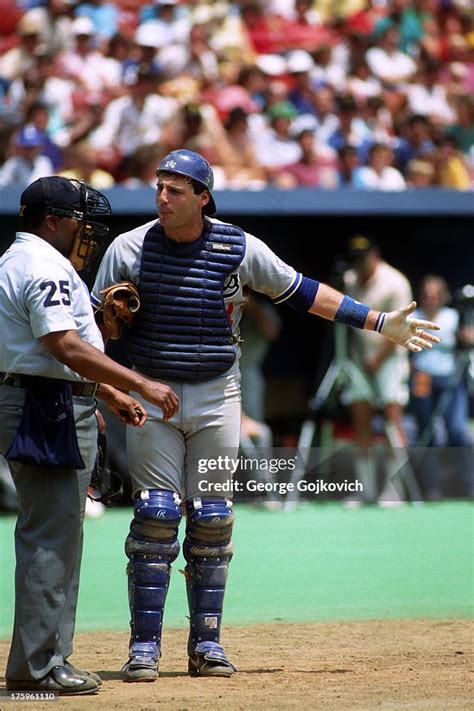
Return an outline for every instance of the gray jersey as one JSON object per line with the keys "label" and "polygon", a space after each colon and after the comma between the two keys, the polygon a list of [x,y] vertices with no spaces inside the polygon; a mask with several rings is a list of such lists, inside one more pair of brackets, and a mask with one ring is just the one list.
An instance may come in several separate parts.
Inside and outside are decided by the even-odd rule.
{"label": "gray jersey", "polygon": [[55,359],[39,339],[52,332],[75,330],[84,341],[103,351],[103,342],[100,332],[95,324],[88,290],[67,258],[40,237],[26,232],[18,232],[14,244],[5,252],[0,261],[0,371],[43,376],[71,380],[85,380],[76,373]]}
{"label": "gray jersey", "polygon": [[[254,290],[265,294],[279,304],[290,297],[301,281],[301,275],[277,257],[267,245],[253,235],[246,233],[246,250],[245,255],[238,269],[227,278],[224,290],[224,296],[227,313],[234,334],[238,334],[238,327],[245,303],[242,287],[247,286]],[[102,261],[92,293],[92,301],[96,306],[101,302],[100,290],[120,281],[129,280],[138,285],[142,247],[146,233],[157,221],[153,220],[131,231],[119,235],[109,247]],[[220,220],[210,219],[215,224]]]}

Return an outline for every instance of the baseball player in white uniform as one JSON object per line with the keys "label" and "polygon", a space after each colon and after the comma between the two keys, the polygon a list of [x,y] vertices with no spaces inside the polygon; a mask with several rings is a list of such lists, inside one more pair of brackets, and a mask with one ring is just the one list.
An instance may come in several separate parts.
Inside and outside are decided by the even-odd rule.
{"label": "baseball player in white uniform", "polygon": [[[379,339],[375,334],[355,330],[351,335],[351,355],[366,375],[365,383],[349,383],[343,394],[344,403],[350,406],[355,433],[356,452],[354,462],[356,477],[363,485],[362,500],[353,500],[352,505],[357,505],[363,502],[373,503],[377,500],[376,463],[372,455],[372,422],[375,411],[380,408],[386,420],[395,430],[402,445],[407,443],[403,425],[403,411],[409,400],[409,360],[407,350],[390,342]],[[378,247],[364,235],[356,235],[348,242],[348,254],[352,267],[344,275],[345,292],[355,299],[369,303],[380,310],[396,310],[412,300],[412,289],[405,275],[382,259]],[[388,456],[385,460],[385,482],[379,497],[380,505],[396,505],[404,493],[396,489],[393,482],[400,466],[394,457]]]}
{"label": "baseball player in white uniform", "polygon": [[[100,290],[127,279],[135,283],[141,296],[141,307],[126,338],[128,356],[135,369],[151,378],[160,378],[178,393],[181,410],[165,423],[159,410],[151,406],[148,421],[140,431],[127,431],[128,458],[135,499],[134,516],[126,542],[131,620],[130,656],[122,671],[127,682],[155,681],[161,649],[162,620],[171,564],[179,553],[178,528],[182,514],[181,499],[185,501],[186,533],[183,547],[191,627],[188,644],[189,673],[194,676],[231,676],[235,670],[219,641],[227,571],[232,555],[233,502],[217,486],[230,477],[224,456],[237,457],[240,429],[240,397],[238,359],[238,326],[244,302],[242,289],[246,285],[271,297],[275,303],[287,302],[299,310],[377,332],[417,352],[439,340],[425,331],[437,327],[429,322],[410,319],[415,303],[393,313],[379,313],[298,272],[281,261],[263,242],[235,226],[208,217],[215,213],[212,169],[202,156],[186,149],[167,154],[158,167],[157,199],[158,218],[116,238],[103,258],[91,296],[96,307],[101,303]],[[219,463],[202,474],[202,459]]]}
{"label": "baseball player in white uniform", "polygon": [[6,673],[6,687],[12,691],[56,692],[62,695],[96,693],[102,680],[95,674],[78,670],[68,661],[72,651],[82,546],[82,528],[87,488],[96,459],[97,445],[96,396],[103,398],[117,415],[134,425],[143,425],[147,413],[137,399],[117,390],[113,386],[141,391],[141,396],[162,407],[165,420],[174,414],[179,402],[168,387],[141,377],[104,356],[102,338],[95,322],[87,289],[76,272],[85,266],[95,246],[93,239],[108,234],[105,225],[92,222],[94,216],[111,213],[105,196],[80,182],[54,176],[35,180],[21,196],[21,228],[13,244],[0,259],[0,429],[0,451],[10,462],[20,509],[15,534],[16,567],[15,584],[15,623]]}

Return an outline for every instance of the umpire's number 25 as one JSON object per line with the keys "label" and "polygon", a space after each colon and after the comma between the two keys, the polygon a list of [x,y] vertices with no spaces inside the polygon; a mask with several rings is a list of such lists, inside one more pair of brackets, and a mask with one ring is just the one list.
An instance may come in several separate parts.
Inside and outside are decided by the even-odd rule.
{"label": "umpire's number 25", "polygon": [[41,285],[41,290],[48,290],[44,303],[44,307],[55,306],[62,304],[67,306],[71,304],[69,286],[69,282],[65,280],[59,280],[59,292],[58,296],[61,295],[61,298],[54,298],[58,289],[58,285],[52,281],[44,281]]}

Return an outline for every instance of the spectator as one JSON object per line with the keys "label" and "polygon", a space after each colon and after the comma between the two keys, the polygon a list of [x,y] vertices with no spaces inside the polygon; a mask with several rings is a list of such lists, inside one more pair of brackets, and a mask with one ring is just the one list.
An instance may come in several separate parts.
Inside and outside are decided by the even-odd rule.
{"label": "spectator", "polygon": [[457,122],[453,123],[447,127],[445,132],[447,136],[453,136],[458,142],[459,147],[462,152],[466,154],[470,154],[474,156],[474,96],[462,95],[456,99],[457,118]]}
{"label": "spectator", "polygon": [[423,7],[429,5],[423,0],[415,0],[412,3],[407,0],[392,0],[386,5],[390,12],[376,22],[373,35],[378,36],[388,28],[392,27],[396,27],[399,33],[399,47],[403,52],[412,56],[416,54],[420,43],[423,39],[426,33],[425,23],[432,18],[432,14]]}
{"label": "spectator", "polygon": [[41,20],[43,28],[42,32],[45,38],[47,46],[47,51],[52,54],[56,54],[60,52],[72,50],[74,43],[74,37],[72,30],[74,3],[69,0],[50,0],[42,6],[35,8],[35,12]]}
{"label": "spectator", "polygon": [[158,51],[163,45],[164,39],[154,28],[151,22],[139,26],[135,31],[134,38],[135,50],[133,54],[133,58],[129,57],[124,68],[124,79],[127,84],[132,81],[137,70],[137,67],[143,64],[149,65],[157,74],[160,70],[160,64],[158,60]]}
{"label": "spectator", "polygon": [[322,187],[328,189],[334,188],[338,183],[336,168],[334,162],[326,160],[318,154],[314,132],[309,129],[304,129],[298,136],[298,140],[301,150],[301,157],[297,162],[284,166],[278,174],[276,178],[276,185],[280,187],[291,188],[299,186],[308,187]]}
{"label": "spectator", "polygon": [[349,145],[345,145],[338,151],[339,161],[339,171],[338,175],[339,179],[339,187],[355,187],[355,183],[354,179],[356,171],[360,165],[356,148]]}
{"label": "spectator", "polygon": [[261,108],[265,106],[265,101],[264,97],[270,81],[268,77],[257,65],[246,64],[241,67],[237,80],[237,84],[246,90],[250,98],[255,104]]}
{"label": "spectator", "polygon": [[127,178],[120,184],[125,187],[135,189],[146,187],[156,188],[156,168],[162,158],[164,157],[165,153],[157,144],[146,144],[139,147],[131,157],[128,163],[127,174]]}
{"label": "spectator", "polygon": [[45,48],[43,35],[44,25],[42,19],[32,10],[24,15],[17,24],[16,31],[19,36],[20,44],[10,49],[2,56],[0,56],[0,80],[5,80],[9,82],[19,79],[30,70],[35,67],[37,57]]}
{"label": "spectator", "polygon": [[467,165],[462,154],[459,150],[458,142],[454,136],[445,136],[439,144],[436,160],[439,184],[443,187],[459,190],[470,190],[472,186]]}
{"label": "spectator", "polygon": [[84,182],[91,185],[96,189],[101,190],[112,188],[115,183],[113,176],[109,173],[103,170],[98,167],[97,153],[87,142],[83,141],[69,147],[66,152],[65,168],[58,174],[62,177],[73,178]]}
{"label": "spectator", "polygon": [[264,100],[265,109],[267,114],[271,111],[273,107],[284,103],[288,106],[292,107],[293,112],[292,114],[292,118],[296,117],[298,112],[292,106],[288,100],[289,88],[287,82],[282,79],[272,79],[268,84],[265,93]]}
{"label": "spectator", "polygon": [[120,79],[117,73],[115,64],[107,59],[104,55],[95,48],[95,29],[91,20],[86,17],[79,17],[72,22],[71,30],[76,41],[72,50],[61,53],[58,57],[58,70],[63,77],[71,79],[86,92],[99,94],[105,91],[112,95],[117,93]]}
{"label": "spectator", "polygon": [[[237,65],[237,70],[240,64],[252,63],[254,58],[254,53],[247,35],[244,29],[242,20],[236,5],[225,2],[218,2],[206,5],[212,11],[212,29],[209,43],[211,48],[219,58],[221,62],[226,62]],[[193,17],[193,24],[198,24],[195,15]]]}
{"label": "spectator", "polygon": [[159,57],[160,66],[167,78],[173,78],[181,74],[189,75],[201,82],[203,87],[214,84],[218,77],[218,65],[216,56],[209,44],[209,30],[207,25],[193,25],[187,37],[187,41],[177,45],[167,45],[160,50]]}
{"label": "spectator", "polygon": [[347,88],[349,93],[353,95],[356,101],[361,101],[373,97],[378,97],[382,92],[382,85],[379,79],[375,78],[370,74],[370,70],[366,60],[363,58],[355,62],[352,67],[350,74],[347,80]]}
{"label": "spectator", "polygon": [[407,186],[411,188],[423,188],[432,187],[434,184],[435,171],[433,166],[429,161],[417,159],[413,159],[408,163],[406,179],[407,183]]}
{"label": "spectator", "polygon": [[33,126],[29,126],[20,130],[13,138],[13,154],[3,165],[0,169],[0,188],[11,186],[23,188],[39,178],[51,175],[54,171],[50,159],[41,154],[44,142],[44,135]]}
{"label": "spectator", "polygon": [[314,103],[317,120],[316,134],[319,142],[327,145],[330,137],[339,127],[340,121],[337,115],[334,90],[328,87],[324,87],[315,91]]}
{"label": "spectator", "polygon": [[311,77],[317,88],[328,86],[338,92],[342,92],[346,91],[346,75],[343,67],[333,61],[333,56],[331,46],[327,43],[322,42],[312,54],[315,62],[315,66],[311,73]]}
{"label": "spectator", "polygon": [[177,13],[177,7],[178,3],[177,0],[155,0],[154,4],[148,7],[146,13],[142,13],[142,22],[148,26],[153,32],[160,43],[159,47],[166,47],[172,45],[183,45],[187,42],[191,28],[189,13]]}
{"label": "spectator", "polygon": [[273,105],[267,113],[270,120],[270,127],[253,143],[257,159],[261,165],[268,169],[270,174],[274,174],[281,167],[298,161],[301,154],[301,148],[291,134],[291,122],[298,114],[291,103],[285,101]]}
{"label": "spectator", "polygon": [[209,104],[201,104],[192,103],[184,105],[163,128],[160,141],[161,146],[168,152],[175,150],[179,146],[186,149],[196,151],[203,155],[214,167],[219,165],[222,169],[220,176],[222,181],[225,177],[225,166],[232,161],[231,150],[226,138],[225,130],[214,108]]}
{"label": "spectator", "polygon": [[321,25],[321,16],[314,6],[314,2],[311,0],[294,0],[294,5],[289,15],[290,19],[292,19],[300,25]]}
{"label": "spectator", "polygon": [[376,45],[368,50],[366,54],[366,60],[372,74],[381,81],[385,90],[399,92],[405,90],[407,84],[416,72],[416,64],[408,55],[398,49],[399,39],[399,33],[395,26],[388,26],[380,32]]}
{"label": "spectator", "polygon": [[250,45],[255,53],[260,55],[272,52],[274,48],[272,41],[272,30],[276,25],[281,26],[279,20],[271,11],[266,15],[263,7],[258,1],[250,0],[241,5],[240,11],[243,25],[243,31],[246,36],[246,40]]}
{"label": "spectator", "polygon": [[177,102],[173,99],[161,96],[158,90],[159,84],[162,77],[152,66],[144,64],[139,66],[130,81],[128,94],[111,101],[105,109],[103,121],[91,134],[89,139],[92,146],[97,150],[106,150],[111,146],[116,147],[122,159],[128,159],[141,145],[156,143],[160,141],[163,126],[174,114],[177,108]]}
{"label": "spectator", "polygon": [[373,144],[369,151],[369,162],[367,166],[363,166],[357,169],[354,178],[354,186],[366,190],[384,190],[397,191],[404,190],[406,186],[405,180],[402,175],[393,165],[394,156],[392,151],[387,145],[381,144]]}
{"label": "spectator", "polygon": [[63,161],[63,150],[50,138],[48,129],[49,119],[49,114],[47,106],[40,102],[34,102],[29,108],[25,115],[26,122],[25,128],[31,126],[37,129],[43,139],[42,148],[42,155],[47,156],[51,161],[53,168],[53,172],[59,169]]}
{"label": "spectator", "polygon": [[43,54],[38,57],[35,66],[29,70],[21,77],[12,82],[7,93],[9,104],[18,117],[27,120],[28,113],[35,104],[42,104],[47,108],[48,116],[48,132],[52,139],[55,140],[55,134],[63,128],[73,117],[73,107],[74,85],[73,81],[61,78],[55,75],[55,59],[53,55]]}
{"label": "spectator", "polygon": [[358,152],[360,162],[364,165],[367,160],[369,149],[373,142],[373,137],[369,129],[359,114],[357,106],[353,96],[345,94],[338,97],[336,102],[339,116],[339,127],[328,137],[328,145],[338,152],[345,145],[350,145],[356,147]]}
{"label": "spectator", "polygon": [[414,114],[427,116],[433,121],[446,125],[452,123],[456,115],[448,102],[446,91],[439,81],[440,64],[436,61],[431,59],[423,62],[420,65],[417,77],[415,82],[410,84],[407,90],[408,109]]}
{"label": "spectator", "polygon": [[311,79],[311,72],[314,68],[315,64],[310,54],[302,50],[294,50],[287,55],[287,70],[292,81],[292,88],[288,95],[288,99],[293,105],[299,114],[315,114],[314,101],[314,90],[313,83]]}
{"label": "spectator", "polygon": [[434,155],[435,147],[432,137],[432,123],[428,117],[421,115],[411,115],[405,124],[401,124],[398,131],[399,136],[394,143],[395,165],[403,174],[405,172],[408,162],[415,158],[423,158],[430,155]]}
{"label": "spectator", "polygon": [[[385,419],[395,430],[401,442],[407,442],[402,420],[403,411],[408,402],[408,379],[409,375],[408,354],[397,346],[390,343],[380,343],[369,332],[351,332],[352,356],[367,378],[366,382],[350,383],[343,395],[344,403],[350,406],[351,416],[355,431],[355,442],[357,449],[354,465],[357,478],[364,485],[363,500],[367,503],[373,503],[377,497],[375,462],[371,456],[372,420],[377,409],[382,408]],[[377,246],[365,236],[359,234],[349,241],[347,255],[352,267],[344,276],[346,292],[359,301],[369,300],[375,307],[388,310],[400,308],[412,300],[411,288],[405,276],[383,259]],[[392,481],[398,471],[396,460],[386,459],[386,479],[384,489],[379,498],[382,503],[394,503],[400,499]]]}
{"label": "spectator", "polygon": [[226,175],[230,187],[263,187],[266,181],[265,171],[257,162],[248,128],[248,113],[239,107],[235,107],[230,113],[225,123],[226,136],[232,156],[225,165]]}
{"label": "spectator", "polygon": [[[428,440],[421,444],[431,446],[436,442],[433,418],[435,410],[441,398],[445,401],[445,406],[440,414],[446,430],[447,446],[460,448],[456,463],[464,486],[464,494],[470,497],[474,496],[474,475],[472,445],[468,432],[468,399],[465,380],[457,369],[456,349],[459,323],[459,315],[456,310],[447,306],[449,299],[449,291],[444,278],[434,275],[428,275],[422,281],[420,288],[420,307],[414,314],[419,318],[435,319],[441,328],[442,340],[436,350],[413,354],[413,370],[411,380],[411,394],[413,410],[416,418],[420,437],[425,437],[428,433]],[[421,468],[427,500],[438,500],[442,494],[441,468],[439,458],[433,453],[427,452]]]}
{"label": "spectator", "polygon": [[[361,102],[359,114],[365,125],[370,135],[373,142],[393,144],[393,122],[391,113],[387,108],[383,98],[380,96],[372,96]],[[371,145],[367,144],[367,150]]]}
{"label": "spectator", "polygon": [[119,11],[116,4],[102,0],[88,0],[88,2],[80,2],[75,10],[76,17],[87,17],[93,24],[94,32],[100,44],[102,44],[104,40],[108,40],[118,31]]}

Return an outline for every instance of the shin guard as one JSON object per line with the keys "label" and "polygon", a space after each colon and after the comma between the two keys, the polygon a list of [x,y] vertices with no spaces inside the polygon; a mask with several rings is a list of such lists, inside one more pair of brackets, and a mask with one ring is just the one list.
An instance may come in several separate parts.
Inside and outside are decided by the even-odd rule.
{"label": "shin guard", "polygon": [[188,643],[188,652],[190,659],[190,673],[198,675],[222,675],[229,676],[235,669],[226,658],[224,651],[220,645],[220,634],[225,588],[229,564],[233,551],[231,539],[234,517],[231,504],[222,499],[194,499],[186,504],[187,518],[186,537],[183,550],[187,563],[186,570],[187,590],[190,615],[190,631]]}
{"label": "shin guard", "polygon": [[180,500],[173,492],[161,490],[143,491],[135,503],[134,516],[125,546],[125,551],[130,560],[127,568],[129,587],[129,601],[131,616],[130,658],[137,664],[144,663],[148,660],[156,662],[161,655],[161,640],[163,613],[169,582],[171,567],[179,552],[179,543],[177,539],[178,528],[181,517]]}

